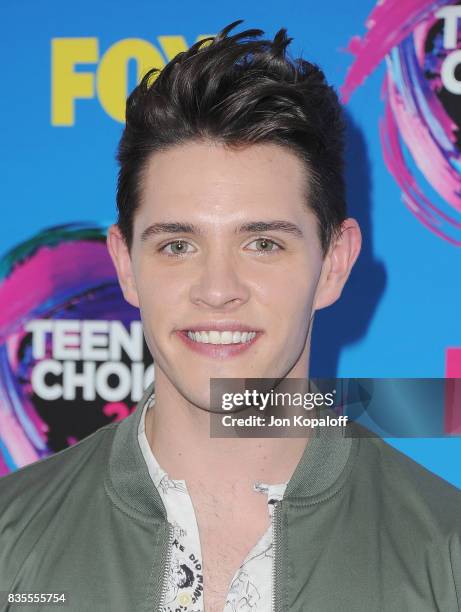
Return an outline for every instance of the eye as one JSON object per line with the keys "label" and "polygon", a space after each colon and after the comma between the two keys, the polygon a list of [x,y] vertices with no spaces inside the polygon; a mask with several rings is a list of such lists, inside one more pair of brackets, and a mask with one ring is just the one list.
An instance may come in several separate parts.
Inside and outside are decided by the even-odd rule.
{"label": "eye", "polygon": [[[183,255],[187,253],[186,247],[192,245],[183,240],[175,240],[165,245],[161,248],[159,250],[164,253],[168,256],[175,257]],[[168,247],[172,247],[172,250],[168,251]]]}
{"label": "eye", "polygon": [[260,253],[274,253],[284,249],[274,241],[270,239],[261,237],[249,244],[259,243],[261,248],[253,249],[249,250],[254,250]]}

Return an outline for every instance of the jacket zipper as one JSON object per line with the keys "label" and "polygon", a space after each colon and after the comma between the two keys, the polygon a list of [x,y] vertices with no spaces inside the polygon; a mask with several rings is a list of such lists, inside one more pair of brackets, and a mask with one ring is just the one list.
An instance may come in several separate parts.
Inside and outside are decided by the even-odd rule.
{"label": "jacket zipper", "polygon": [[281,501],[274,501],[273,506],[272,526],[273,546],[272,580],[272,612],[279,612],[281,609],[280,599],[281,601],[281,588],[280,584],[281,568],[281,556],[279,543],[281,526]]}
{"label": "jacket zipper", "polygon": [[170,569],[173,547],[172,547],[174,532],[173,526],[168,522],[168,537],[166,554],[161,556],[164,558],[165,556],[165,562],[161,585],[161,592],[159,600],[159,605],[158,609],[153,612],[161,612],[164,602],[166,596],[168,581],[168,576]]}

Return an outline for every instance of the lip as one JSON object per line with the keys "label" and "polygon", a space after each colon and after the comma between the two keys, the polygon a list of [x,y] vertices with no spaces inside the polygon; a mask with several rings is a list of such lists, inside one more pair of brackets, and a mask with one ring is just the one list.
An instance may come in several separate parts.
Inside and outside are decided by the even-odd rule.
{"label": "lip", "polygon": [[[213,330],[213,327],[195,328],[188,330],[181,330],[176,332],[179,337],[185,344],[188,348],[197,353],[215,359],[225,359],[237,356],[250,349],[262,334],[261,330],[250,329],[241,326],[235,329],[225,327],[224,330],[235,331],[256,331],[256,336],[249,341],[244,343],[221,345],[223,344],[212,344],[195,342],[188,337],[187,331],[200,331]],[[223,331],[215,329],[218,331]]]}

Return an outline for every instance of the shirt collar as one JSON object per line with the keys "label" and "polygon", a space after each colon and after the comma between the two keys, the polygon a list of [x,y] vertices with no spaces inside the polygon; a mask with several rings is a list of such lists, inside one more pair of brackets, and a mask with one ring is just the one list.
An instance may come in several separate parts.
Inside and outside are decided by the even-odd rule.
{"label": "shirt collar", "polygon": [[152,480],[157,488],[162,480],[167,477],[167,473],[161,468],[149,444],[145,431],[145,419],[147,410],[152,408],[155,403],[155,393],[152,393],[144,404],[138,427],[138,442]]}
{"label": "shirt collar", "polygon": [[[155,404],[155,393],[152,393],[144,403],[141,416],[138,427],[138,441],[151,478],[157,489],[164,478],[170,479],[167,472],[161,467],[149,443],[146,435],[145,422],[147,411],[152,410]],[[282,499],[285,490],[288,483],[284,483],[268,484],[260,482],[255,482],[253,487],[255,491],[259,491],[267,494],[269,500],[278,500]],[[184,482],[183,480],[179,481],[173,479],[173,482]]]}
{"label": "shirt collar", "polygon": [[[164,473],[157,463],[153,470],[154,478],[150,472],[139,442],[139,432],[143,430],[145,413],[147,409],[147,403],[154,393],[154,383],[146,391],[133,412],[113,429],[114,434],[109,453],[109,460],[105,484],[109,493],[117,498],[118,503],[140,518],[148,518],[166,519],[166,510],[156,486]],[[316,498],[325,494],[331,495],[340,487],[341,483],[349,471],[348,467],[355,455],[357,439],[345,436],[340,428],[332,428],[320,427],[307,444],[303,454],[286,487],[283,499],[295,501]]]}

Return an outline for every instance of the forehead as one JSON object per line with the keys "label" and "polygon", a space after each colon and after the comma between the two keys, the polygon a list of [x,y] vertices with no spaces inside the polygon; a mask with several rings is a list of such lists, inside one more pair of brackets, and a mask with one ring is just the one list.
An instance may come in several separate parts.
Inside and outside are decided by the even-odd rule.
{"label": "forehead", "polygon": [[286,212],[299,213],[306,208],[307,171],[303,163],[295,154],[284,147],[270,143],[250,145],[237,149],[231,149],[222,144],[206,141],[179,144],[164,151],[153,154],[146,165],[141,188],[140,212],[163,217],[167,214],[198,213],[229,214],[243,211],[254,212]]}

